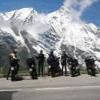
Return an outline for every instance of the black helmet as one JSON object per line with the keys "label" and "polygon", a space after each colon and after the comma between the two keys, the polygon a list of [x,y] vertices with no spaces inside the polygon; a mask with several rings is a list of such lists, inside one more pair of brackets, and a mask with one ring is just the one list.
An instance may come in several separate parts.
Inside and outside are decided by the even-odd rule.
{"label": "black helmet", "polygon": [[49,53],[52,54],[53,54],[53,50]]}
{"label": "black helmet", "polygon": [[43,52],[43,50],[40,50],[41,55]]}

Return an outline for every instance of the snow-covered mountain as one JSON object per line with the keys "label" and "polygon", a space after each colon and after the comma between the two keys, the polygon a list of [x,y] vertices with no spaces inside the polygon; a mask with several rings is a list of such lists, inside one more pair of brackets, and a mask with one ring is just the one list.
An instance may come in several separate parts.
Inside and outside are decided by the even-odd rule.
{"label": "snow-covered mountain", "polygon": [[18,50],[23,52],[23,50],[28,54],[33,55],[34,53],[38,53],[41,49],[44,50],[45,54],[46,54],[51,50],[55,50],[56,54],[60,54],[62,50],[66,50],[68,54],[73,55],[78,57],[80,55],[82,56],[88,53],[90,53],[98,57],[100,52],[100,29],[98,28],[93,24],[92,23],[88,24],[83,21],[79,20],[76,20],[74,16],[70,11],[69,9],[62,7],[60,9],[56,11],[49,14],[41,14],[37,12],[32,8],[25,8],[18,10],[13,11],[5,13],[0,13],[0,47],[2,47],[2,52],[5,48],[7,52],[8,51],[9,51],[13,48],[18,48]]}

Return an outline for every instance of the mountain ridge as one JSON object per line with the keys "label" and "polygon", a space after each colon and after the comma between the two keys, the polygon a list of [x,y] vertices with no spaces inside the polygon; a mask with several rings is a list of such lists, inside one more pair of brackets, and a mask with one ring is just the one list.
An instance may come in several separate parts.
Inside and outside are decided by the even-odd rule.
{"label": "mountain ridge", "polygon": [[[19,51],[24,49],[27,53],[27,54],[31,56],[35,52],[40,53],[38,52],[42,49],[46,55],[51,51],[49,50],[55,50],[55,52],[57,55],[61,54],[62,49],[63,50],[66,50],[68,54],[77,57],[84,54],[85,51],[87,55],[88,54],[94,54],[92,55],[99,57],[96,55],[98,55],[100,51],[99,42],[100,41],[98,27],[96,27],[93,23],[87,24],[86,22],[82,21],[79,20],[79,21],[74,18],[73,13],[72,15],[69,9],[61,8],[58,10],[49,14],[40,14],[37,12],[32,8],[24,8],[22,9],[13,11],[5,13],[4,14],[0,13],[0,23],[1,21],[0,28],[0,44],[4,43],[7,48],[6,49],[10,52],[12,48],[18,48],[19,50]],[[68,49],[70,48],[71,50]]]}

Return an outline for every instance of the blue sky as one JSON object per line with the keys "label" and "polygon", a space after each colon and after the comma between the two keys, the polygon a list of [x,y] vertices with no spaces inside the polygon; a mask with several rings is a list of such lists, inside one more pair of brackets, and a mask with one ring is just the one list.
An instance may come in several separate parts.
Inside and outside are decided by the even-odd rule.
{"label": "blue sky", "polygon": [[81,19],[82,19],[89,23],[92,22],[98,26],[100,26],[100,1],[98,0],[98,2],[96,2],[92,5],[90,7],[86,8],[81,17]]}
{"label": "blue sky", "polygon": [[[0,0],[0,12],[4,12],[13,10],[18,9],[19,9],[27,7],[32,7],[38,11],[39,12],[49,13],[58,9],[63,5],[64,0]],[[86,21],[87,22],[92,23],[92,22],[99,26],[100,26],[100,0],[97,1],[99,2],[94,3],[89,7],[85,9],[85,10],[81,16],[81,19]]]}
{"label": "blue sky", "polygon": [[16,9],[18,9],[26,7],[32,7],[37,10],[37,11],[42,12],[48,13],[56,10],[62,5],[63,5],[64,0],[0,0],[0,12],[10,11]]}

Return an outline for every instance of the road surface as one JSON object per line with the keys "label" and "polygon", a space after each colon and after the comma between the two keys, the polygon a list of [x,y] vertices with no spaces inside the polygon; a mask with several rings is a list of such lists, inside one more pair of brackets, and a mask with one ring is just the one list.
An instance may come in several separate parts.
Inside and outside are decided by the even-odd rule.
{"label": "road surface", "polygon": [[63,76],[54,78],[48,77],[41,77],[37,80],[31,80],[30,77],[25,77],[25,80],[16,82],[12,82],[9,80],[3,79],[5,78],[0,79],[0,100],[100,100],[100,75],[97,75],[97,77],[91,77],[87,75],[82,75],[78,77]]}

